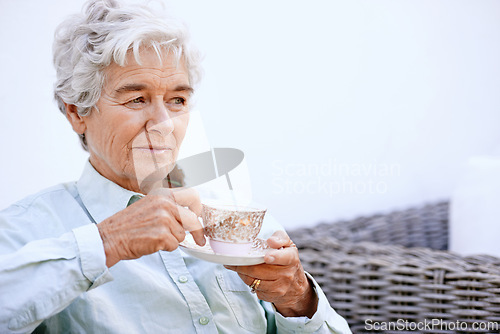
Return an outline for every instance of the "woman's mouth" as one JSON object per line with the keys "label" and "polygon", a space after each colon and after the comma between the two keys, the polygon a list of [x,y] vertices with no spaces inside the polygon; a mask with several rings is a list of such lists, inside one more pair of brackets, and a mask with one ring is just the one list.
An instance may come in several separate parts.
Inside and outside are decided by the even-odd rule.
{"label": "woman's mouth", "polygon": [[172,148],[168,147],[133,147],[133,150],[136,150],[146,152],[150,152],[155,154],[160,153],[164,153],[170,151],[172,151]]}

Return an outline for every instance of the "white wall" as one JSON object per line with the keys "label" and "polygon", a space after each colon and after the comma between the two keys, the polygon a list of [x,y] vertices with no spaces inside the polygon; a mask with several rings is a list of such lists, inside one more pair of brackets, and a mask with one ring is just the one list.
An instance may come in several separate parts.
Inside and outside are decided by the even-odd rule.
{"label": "white wall", "polygon": [[[197,96],[197,109],[201,111],[206,132],[212,146],[239,148],[245,152],[256,200],[267,204],[273,214],[287,227],[351,217],[450,197],[467,157],[477,155],[500,155],[500,98],[500,1],[431,0],[398,1],[283,1],[177,0],[168,3],[191,27],[193,37],[205,55],[205,76]],[[52,100],[54,73],[51,63],[51,45],[54,28],[62,18],[80,8],[82,1],[0,0],[0,130],[2,142],[0,146],[0,208],[47,186],[78,178],[86,157],[72,131]]]}

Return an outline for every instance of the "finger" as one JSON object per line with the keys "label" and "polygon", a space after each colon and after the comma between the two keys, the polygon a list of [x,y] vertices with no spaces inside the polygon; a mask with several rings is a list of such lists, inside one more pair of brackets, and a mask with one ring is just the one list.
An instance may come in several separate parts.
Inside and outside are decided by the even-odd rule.
{"label": "finger", "polygon": [[[169,210],[186,231],[191,232],[195,241],[198,245],[202,246],[206,243],[202,225],[201,224],[197,217],[201,214],[201,204],[197,190],[190,188],[185,188],[175,191],[175,194],[171,189],[163,188],[157,188],[150,192],[149,196],[155,196],[168,201],[167,203],[175,205],[175,210]],[[183,206],[186,206],[190,209],[187,209]]]}
{"label": "finger", "polygon": [[205,245],[205,239],[202,226],[195,213],[184,207],[177,204],[172,196],[168,197],[171,192],[169,189],[157,189],[152,193],[147,195],[153,202],[151,203],[157,207],[161,207],[167,211],[175,220],[180,226],[184,234],[183,239],[185,236],[185,231],[191,232],[193,238],[198,245],[203,246]]}
{"label": "finger", "polygon": [[272,236],[268,238],[267,242],[269,246],[270,247],[274,249],[279,249],[283,247],[288,247],[293,245],[293,243],[285,231],[280,230],[275,232],[274,232]]}
{"label": "finger", "polygon": [[259,264],[261,265],[241,266],[225,266],[226,268],[235,272],[239,274],[240,276],[243,275],[250,277],[257,278],[268,281],[275,281],[280,277],[280,273],[284,267],[280,266],[273,266],[265,264]]}
{"label": "finger", "polygon": [[242,275],[250,277],[260,276],[255,267],[258,267],[256,266],[231,266],[225,265],[224,267],[229,270],[231,270],[239,274],[240,275]]}
{"label": "finger", "polygon": [[197,244],[201,246],[205,245],[205,237],[203,232],[203,228],[198,218],[194,212],[184,207],[177,205],[177,209],[179,214],[180,219],[178,220],[184,229],[192,234],[193,238]]}
{"label": "finger", "polygon": [[176,210],[177,208],[179,219],[179,221],[186,231],[192,232],[193,231],[202,230],[203,228],[198,218],[194,212],[182,206],[178,205],[177,204]]}
{"label": "finger", "polygon": [[178,243],[182,242],[185,239],[186,235],[186,234],[182,226],[176,225],[172,226],[169,226],[170,234],[170,236],[174,237]]}
{"label": "finger", "polygon": [[256,278],[254,277],[253,277],[243,274],[240,273],[238,274],[241,279],[246,285],[250,286]]}
{"label": "finger", "polygon": [[254,290],[257,291],[264,289],[262,287],[262,286],[267,284],[264,282],[268,282],[261,278],[254,277],[238,273],[240,274],[238,274],[240,278],[247,286],[251,287],[253,284],[257,279],[261,281],[256,285],[254,286]]}
{"label": "finger", "polygon": [[201,216],[202,207],[199,195],[197,190],[193,188],[180,188],[173,190],[169,188],[156,188],[151,191],[148,195],[152,195],[161,196],[172,200],[180,206],[187,207],[194,212],[197,216]]}
{"label": "finger", "polygon": [[199,246],[204,246],[206,243],[206,239],[203,231],[202,229],[200,230],[192,231],[190,232],[193,237],[193,238],[195,241]]}
{"label": "finger", "polygon": [[266,264],[278,265],[287,266],[300,262],[297,249],[296,247],[288,247],[281,249],[267,252],[265,256],[264,255],[264,260]]}
{"label": "finger", "polygon": [[174,200],[173,192],[171,189],[165,188],[156,188],[152,190],[146,195],[151,196],[158,196]]}
{"label": "finger", "polygon": [[188,207],[192,211],[199,217],[202,211],[202,207],[198,191],[193,188],[179,188],[172,192],[172,194],[177,204],[178,204],[184,207]]}
{"label": "finger", "polygon": [[161,250],[168,251],[174,251],[178,246],[180,241],[179,240],[177,237],[171,234],[172,235],[165,236],[163,243],[161,247]]}

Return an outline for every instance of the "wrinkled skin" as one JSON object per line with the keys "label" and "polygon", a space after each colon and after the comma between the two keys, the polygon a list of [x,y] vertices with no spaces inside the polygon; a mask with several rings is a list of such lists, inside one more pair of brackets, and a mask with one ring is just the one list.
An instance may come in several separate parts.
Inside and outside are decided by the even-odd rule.
{"label": "wrinkled skin", "polygon": [[282,231],[277,231],[268,240],[269,246],[275,250],[268,252],[265,257],[265,264],[250,266],[226,266],[226,268],[235,271],[246,284],[250,286],[256,278],[262,280],[256,290],[259,299],[273,303],[276,308],[282,315],[290,317],[305,316],[312,318],[317,308],[317,296],[311,284],[305,274],[299,258],[298,251],[296,247],[286,233]]}

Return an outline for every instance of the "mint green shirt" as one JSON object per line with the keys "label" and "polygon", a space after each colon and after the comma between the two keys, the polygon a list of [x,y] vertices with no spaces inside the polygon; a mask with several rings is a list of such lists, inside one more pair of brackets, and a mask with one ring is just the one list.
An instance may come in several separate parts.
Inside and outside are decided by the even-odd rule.
{"label": "mint green shirt", "polygon": [[[161,251],[135,260],[121,261],[110,268],[106,268],[104,249],[96,224],[125,208],[133,193],[104,178],[88,162],[79,181],[55,186],[23,200],[0,212],[0,333],[22,333],[35,331],[42,333],[262,333],[270,332],[287,333],[350,333],[347,322],[331,308],[319,286],[315,285],[319,298],[318,310],[311,320],[305,317],[287,318],[282,316],[268,303],[259,301],[237,274],[219,265],[196,259],[177,249],[172,252]],[[265,238],[281,227],[271,219],[266,219],[260,236]]]}

